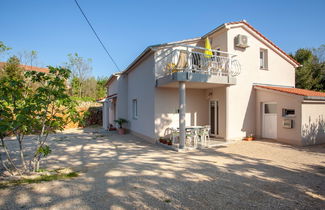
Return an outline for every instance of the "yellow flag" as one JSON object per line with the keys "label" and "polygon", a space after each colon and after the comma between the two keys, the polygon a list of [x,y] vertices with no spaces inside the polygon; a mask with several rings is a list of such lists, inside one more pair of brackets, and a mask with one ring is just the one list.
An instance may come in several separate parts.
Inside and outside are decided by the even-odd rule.
{"label": "yellow flag", "polygon": [[206,58],[211,58],[213,54],[211,50],[211,46],[210,41],[208,37],[206,37],[205,42],[205,46],[206,50],[204,52]]}

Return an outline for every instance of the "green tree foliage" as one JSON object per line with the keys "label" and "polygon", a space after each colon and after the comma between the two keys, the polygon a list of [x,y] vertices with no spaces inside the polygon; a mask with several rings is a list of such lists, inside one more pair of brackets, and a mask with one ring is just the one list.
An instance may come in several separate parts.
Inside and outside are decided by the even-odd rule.
{"label": "green tree foliage", "polygon": [[92,69],[91,64],[91,58],[85,59],[84,58],[79,56],[77,52],[73,54],[68,54],[68,62],[66,62],[65,66],[72,71],[71,80],[76,79],[77,79],[78,83],[71,83],[74,85],[78,85],[77,87],[73,86],[72,89],[77,90],[78,90],[78,97],[82,97],[85,96],[84,93],[86,89],[85,85],[86,81],[90,74]]}
{"label": "green tree foliage", "polygon": [[79,96],[79,94],[80,80],[76,77],[72,77],[70,80],[70,87],[71,85],[70,92],[71,96]]}
{"label": "green tree foliage", "polygon": [[106,89],[105,85],[107,81],[108,77],[98,77],[97,79],[96,94],[96,99],[103,98],[105,95],[106,97]]}
{"label": "green tree foliage", "polygon": [[91,76],[91,59],[85,59],[82,57],[80,57],[78,53],[68,54],[68,62],[64,65],[71,70],[72,74],[70,80],[70,92],[71,96],[77,98],[81,101],[94,101],[99,98],[105,97],[106,91],[105,84],[107,80],[107,77],[100,77],[96,78]]}
{"label": "green tree foliage", "polygon": [[11,57],[7,62],[5,66],[2,70],[2,76],[0,79],[0,131],[1,145],[3,149],[5,154],[7,155],[8,165],[2,161],[4,167],[11,173],[13,169],[17,171],[17,167],[13,162],[9,152],[6,146],[4,139],[7,135],[15,135],[19,146],[20,157],[24,170],[28,169],[27,168],[22,147],[22,143],[24,136],[30,132],[30,126],[27,126],[29,120],[32,120],[32,116],[30,115],[30,111],[27,105],[28,89],[25,82],[23,78],[22,71],[19,67],[19,59],[16,57]]}
{"label": "green tree foliage", "polygon": [[30,50],[32,51],[27,51],[19,52],[18,55],[19,59],[21,64],[33,66],[37,66],[38,62],[37,63],[38,56],[38,52],[34,50]]}
{"label": "green tree foliage", "polygon": [[1,41],[0,42],[0,54],[5,52],[11,50],[11,48],[7,46]]}
{"label": "green tree foliage", "polygon": [[325,66],[324,59],[325,45],[323,45],[319,48],[315,49],[300,49],[295,52],[295,54],[291,56],[296,59],[302,66],[296,69],[296,87],[306,89],[320,91],[325,91]]}
{"label": "green tree foliage", "polygon": [[[75,108],[76,104],[67,93],[66,82],[70,76],[70,71],[63,68],[59,68],[49,67],[50,73],[44,73],[32,71],[26,72],[23,77],[20,67],[19,69],[19,60],[15,57],[11,57],[8,61],[3,70],[5,75],[0,78],[0,131],[1,145],[7,158],[6,160],[1,160],[4,167],[12,173],[16,172],[21,173],[38,170],[41,159],[51,153],[51,150],[46,143],[49,134],[58,130],[63,130],[65,124],[71,120],[76,121],[78,116]],[[17,164],[13,161],[7,148],[5,138],[11,134],[16,136],[19,147],[21,167],[17,167]],[[24,152],[24,136],[28,134],[36,134],[38,140],[32,142],[36,144],[33,157],[29,160],[29,164],[26,162]]]}

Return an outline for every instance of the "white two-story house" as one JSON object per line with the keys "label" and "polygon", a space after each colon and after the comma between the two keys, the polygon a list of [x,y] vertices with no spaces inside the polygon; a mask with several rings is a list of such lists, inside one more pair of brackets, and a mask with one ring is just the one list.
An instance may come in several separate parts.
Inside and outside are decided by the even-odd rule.
{"label": "white two-story house", "polygon": [[[325,143],[325,93],[303,90],[295,88],[295,69],[301,65],[245,21],[240,21],[223,24],[201,37],[175,42],[151,46],[147,47],[124,71],[111,76],[107,82],[107,96],[104,101],[103,112],[103,127],[115,126],[114,119],[123,118],[129,120],[126,126],[131,133],[153,142],[165,134],[165,130],[171,127],[178,128],[181,141],[185,139],[185,128],[189,126],[210,125],[210,135],[225,140],[233,140],[240,139],[251,134],[258,138],[274,139],[291,144],[302,145],[321,143]],[[207,37],[211,45],[211,50],[205,48]],[[213,52],[207,55],[207,51]]]}

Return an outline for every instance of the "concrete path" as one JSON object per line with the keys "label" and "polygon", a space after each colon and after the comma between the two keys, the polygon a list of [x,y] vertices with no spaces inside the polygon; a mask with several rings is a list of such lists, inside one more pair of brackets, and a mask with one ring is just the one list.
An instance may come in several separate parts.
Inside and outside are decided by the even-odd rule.
{"label": "concrete path", "polygon": [[294,209],[325,209],[325,145],[301,148],[266,141],[240,142],[222,147],[184,153],[179,153],[154,145],[147,143],[136,137],[129,135],[122,136],[104,133],[97,129],[86,129],[84,130],[69,130],[51,137],[51,142],[53,153],[43,164],[50,168],[69,167],[82,171],[81,176],[73,179],[18,186],[0,190],[0,209],[169,209]]}

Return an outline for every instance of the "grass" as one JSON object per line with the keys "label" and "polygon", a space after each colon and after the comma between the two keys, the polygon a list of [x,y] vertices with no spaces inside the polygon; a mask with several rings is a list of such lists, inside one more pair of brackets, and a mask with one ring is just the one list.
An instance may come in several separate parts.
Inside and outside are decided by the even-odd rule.
{"label": "grass", "polygon": [[6,188],[12,186],[14,186],[22,184],[27,184],[38,183],[46,181],[50,181],[57,180],[67,179],[79,176],[80,175],[76,172],[69,172],[71,173],[64,174],[60,174],[42,175],[39,176],[34,178],[24,178],[17,180],[11,180],[6,182],[0,183],[0,189]]}

